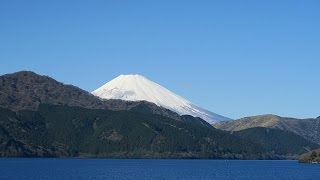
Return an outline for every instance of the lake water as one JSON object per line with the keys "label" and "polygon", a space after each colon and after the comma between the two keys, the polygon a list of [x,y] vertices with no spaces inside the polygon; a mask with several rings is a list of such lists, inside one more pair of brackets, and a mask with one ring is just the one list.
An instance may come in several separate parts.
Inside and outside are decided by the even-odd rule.
{"label": "lake water", "polygon": [[235,161],[213,160],[119,160],[97,159],[0,159],[0,179],[3,180],[131,180],[135,179],[140,180],[187,180],[191,179],[202,180],[320,180],[320,165],[300,164],[295,161]]}

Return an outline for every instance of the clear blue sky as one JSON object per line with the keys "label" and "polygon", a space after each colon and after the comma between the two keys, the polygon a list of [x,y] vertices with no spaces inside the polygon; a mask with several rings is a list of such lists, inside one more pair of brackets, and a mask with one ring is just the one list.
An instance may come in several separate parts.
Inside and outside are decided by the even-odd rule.
{"label": "clear blue sky", "polygon": [[172,0],[146,1],[134,0],[66,1],[1,0],[0,5],[0,75],[21,70],[29,70],[52,77],[67,84],[73,84],[90,92],[120,74],[141,74],[195,103],[212,111],[232,118],[269,113],[300,118],[320,116],[320,1],[304,0],[280,0],[256,1],[238,0],[216,1],[186,0],[176,1]]}

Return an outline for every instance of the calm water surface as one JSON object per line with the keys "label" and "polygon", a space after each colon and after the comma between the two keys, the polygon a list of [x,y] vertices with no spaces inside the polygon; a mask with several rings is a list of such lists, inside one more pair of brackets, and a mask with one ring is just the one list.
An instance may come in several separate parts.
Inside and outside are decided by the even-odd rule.
{"label": "calm water surface", "polygon": [[0,179],[3,180],[129,180],[133,179],[142,180],[163,180],[167,179],[178,180],[187,180],[191,179],[208,180],[299,180],[320,180],[320,165],[316,165],[300,164],[295,161],[230,161],[208,160],[119,160],[97,159],[0,159]]}

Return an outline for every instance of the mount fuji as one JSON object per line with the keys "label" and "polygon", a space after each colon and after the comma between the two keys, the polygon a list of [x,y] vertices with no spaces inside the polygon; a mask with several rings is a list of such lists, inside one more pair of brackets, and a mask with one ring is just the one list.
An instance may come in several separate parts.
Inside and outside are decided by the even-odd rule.
{"label": "mount fuji", "polygon": [[156,83],[140,75],[120,75],[106,84],[92,92],[92,94],[101,98],[102,99],[119,99],[129,101],[146,101],[154,103],[157,105],[173,111],[181,115],[190,115],[195,117],[199,117],[211,124],[220,121],[230,120],[229,118],[216,114],[193,104],[187,100],[175,94],[167,89]]}

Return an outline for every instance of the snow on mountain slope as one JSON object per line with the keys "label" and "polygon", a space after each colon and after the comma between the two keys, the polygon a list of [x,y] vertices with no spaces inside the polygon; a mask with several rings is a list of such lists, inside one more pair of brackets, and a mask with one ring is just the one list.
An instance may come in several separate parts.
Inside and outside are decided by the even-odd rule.
{"label": "snow on mountain slope", "polygon": [[193,104],[187,100],[177,95],[156,83],[140,75],[121,75],[107,83],[101,87],[92,92],[92,94],[99,97],[103,99],[118,99],[130,101],[140,101],[142,100],[154,103],[160,106],[171,110],[181,115],[191,115],[195,117],[199,117],[205,120],[210,123],[225,120],[230,120],[230,119],[220,115],[216,114],[197,106]]}

